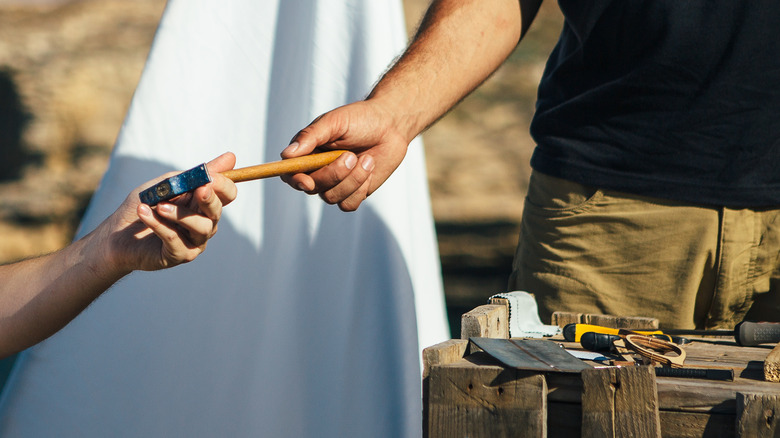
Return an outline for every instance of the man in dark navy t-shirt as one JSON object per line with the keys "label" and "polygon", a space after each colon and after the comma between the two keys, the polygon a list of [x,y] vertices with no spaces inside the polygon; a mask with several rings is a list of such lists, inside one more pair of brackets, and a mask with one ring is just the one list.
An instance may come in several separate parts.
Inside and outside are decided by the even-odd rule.
{"label": "man in dark navy t-shirt", "polygon": [[[540,84],[538,106],[530,131],[538,144],[531,161],[533,169],[510,287],[535,293],[544,319],[556,310],[658,317],[664,326],[692,328],[730,327],[744,319],[776,320],[780,315],[779,272],[780,233],[777,207],[780,203],[780,174],[774,171],[780,155],[780,85],[780,3],[769,0],[558,0],[566,22]],[[403,159],[409,142],[482,82],[507,58],[533,21],[542,0],[434,0],[408,50],[377,84],[367,99],[328,112],[298,133],[282,155],[287,158],[308,153],[317,147],[351,150],[335,163],[309,175],[300,174],[284,178],[291,185],[351,212],[386,180]]]}

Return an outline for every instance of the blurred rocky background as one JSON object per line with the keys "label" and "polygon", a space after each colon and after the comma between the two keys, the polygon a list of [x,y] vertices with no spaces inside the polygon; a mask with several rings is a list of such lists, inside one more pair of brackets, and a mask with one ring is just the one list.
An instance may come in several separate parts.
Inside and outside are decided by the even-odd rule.
{"label": "blurred rocky background", "polygon": [[0,194],[0,261],[5,262],[55,250],[70,242],[85,206],[106,168],[109,155],[141,71],[165,2],[160,0],[24,1],[3,0],[0,4]]}
{"label": "blurred rocky background", "polygon": [[[0,264],[55,250],[70,242],[85,208],[107,165],[109,155],[141,72],[166,0],[0,0]],[[454,334],[459,334],[459,314],[483,303],[491,295],[506,290],[530,168],[528,162],[534,145],[527,132],[535,101],[536,85],[562,23],[555,2],[546,2],[522,45],[493,77],[424,135],[431,194],[439,242],[447,301]],[[408,28],[411,35],[428,5],[429,0],[404,0]]]}

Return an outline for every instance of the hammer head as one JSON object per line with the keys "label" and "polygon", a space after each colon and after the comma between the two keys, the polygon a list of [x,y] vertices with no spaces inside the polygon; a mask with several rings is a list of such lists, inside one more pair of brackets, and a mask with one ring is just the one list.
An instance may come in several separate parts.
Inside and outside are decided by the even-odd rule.
{"label": "hammer head", "polygon": [[166,201],[184,193],[191,191],[212,181],[204,163],[198,166],[174,176],[170,177],[139,193],[140,202],[153,206],[161,202]]}

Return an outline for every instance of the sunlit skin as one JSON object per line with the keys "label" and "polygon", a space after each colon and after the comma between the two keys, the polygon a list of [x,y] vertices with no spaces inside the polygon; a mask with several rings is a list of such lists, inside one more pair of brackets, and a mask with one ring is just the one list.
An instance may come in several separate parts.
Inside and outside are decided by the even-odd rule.
{"label": "sunlit skin", "polygon": [[343,211],[353,211],[391,175],[404,159],[409,143],[491,75],[506,59],[518,44],[540,7],[542,0],[492,0],[488,2],[476,0],[439,0],[432,3],[413,41],[400,59],[383,77],[365,100],[340,107],[322,115],[295,135],[290,144],[281,154],[284,159],[308,154],[317,149],[344,149],[349,151],[333,163],[309,174],[300,173],[282,178],[293,188],[312,194],[318,194],[326,203],[338,205]]}
{"label": "sunlit skin", "polygon": [[233,182],[218,173],[234,167],[236,158],[232,153],[226,153],[207,163],[213,182],[152,209],[139,201],[138,192],[175,173],[170,173],[140,186],[132,191],[118,209],[93,231],[60,251],[9,265],[0,266],[0,357],[10,355],[45,339],[66,325],[95,299],[118,280],[135,270],[153,271],[172,267],[192,261],[205,250],[208,240],[215,235],[223,207],[235,199],[238,190]]}

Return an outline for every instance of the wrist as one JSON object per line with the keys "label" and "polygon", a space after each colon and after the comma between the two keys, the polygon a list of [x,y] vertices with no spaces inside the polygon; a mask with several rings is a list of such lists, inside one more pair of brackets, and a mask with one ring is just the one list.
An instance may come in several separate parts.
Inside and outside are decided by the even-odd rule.
{"label": "wrist", "polygon": [[98,226],[98,228],[94,230],[82,239],[84,246],[84,262],[87,266],[95,275],[104,280],[113,282],[128,274],[133,270],[127,256],[123,256],[123,250],[127,245],[121,242],[121,233],[112,231],[111,227],[107,224],[114,218],[110,218]]}
{"label": "wrist", "polygon": [[395,93],[391,90],[385,90],[384,87],[376,87],[366,99],[380,113],[380,119],[386,121],[385,125],[403,140],[404,144],[408,145],[416,137],[426,129],[433,121],[426,118],[426,112],[422,110],[423,106],[417,102],[415,98],[407,95]]}

